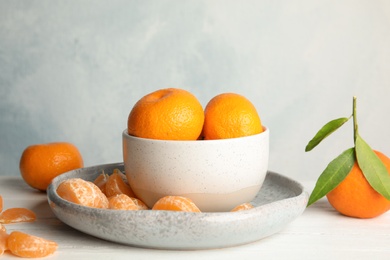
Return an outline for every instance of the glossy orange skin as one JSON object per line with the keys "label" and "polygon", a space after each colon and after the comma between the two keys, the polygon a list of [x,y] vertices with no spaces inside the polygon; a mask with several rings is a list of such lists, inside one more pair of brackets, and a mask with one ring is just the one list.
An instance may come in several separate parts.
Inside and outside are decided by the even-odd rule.
{"label": "glossy orange skin", "polygon": [[141,98],[133,107],[128,117],[128,134],[138,137],[144,138],[164,140],[197,140],[201,133],[204,121],[204,114],[203,107],[194,95],[184,89],[169,88],[155,91]]}

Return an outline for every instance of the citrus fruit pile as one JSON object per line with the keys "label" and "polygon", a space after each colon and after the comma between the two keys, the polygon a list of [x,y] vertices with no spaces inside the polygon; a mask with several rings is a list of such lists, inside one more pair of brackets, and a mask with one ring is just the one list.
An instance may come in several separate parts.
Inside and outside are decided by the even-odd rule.
{"label": "citrus fruit pile", "polygon": [[204,110],[196,97],[186,90],[173,88],[168,88],[155,91],[141,98],[133,107],[128,117],[128,134],[134,136],[144,138],[167,140],[196,140],[203,139],[207,140],[233,138],[247,136],[261,133],[263,130],[261,120],[254,105],[248,99],[241,95],[234,93],[223,93],[216,96],[209,101]]}
{"label": "citrus fruit pile", "polygon": [[[93,181],[87,181],[80,178],[72,178],[62,181],[57,188],[56,193],[62,198],[68,201],[84,206],[104,209],[123,210],[165,210],[191,212],[201,212],[200,210],[191,199],[181,196],[165,196],[161,198],[155,203],[151,209],[148,208],[147,205],[135,196],[128,183],[125,174],[118,169],[115,169],[112,174],[102,173]],[[254,207],[249,203],[243,203],[231,210],[233,212],[250,209]]]}

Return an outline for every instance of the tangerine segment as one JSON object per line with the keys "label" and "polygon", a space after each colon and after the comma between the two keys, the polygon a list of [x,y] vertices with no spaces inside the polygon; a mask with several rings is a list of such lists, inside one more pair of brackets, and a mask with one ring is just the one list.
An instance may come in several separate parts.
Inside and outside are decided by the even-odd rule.
{"label": "tangerine segment", "polygon": [[109,203],[109,209],[126,210],[138,210],[139,208],[130,197],[124,194],[120,194],[112,196],[108,199]]}
{"label": "tangerine segment", "polygon": [[149,209],[147,205],[144,202],[137,198],[131,197],[131,198],[133,201],[137,206],[139,210],[147,210]]}
{"label": "tangerine segment", "polygon": [[154,205],[152,209],[153,210],[166,210],[177,211],[196,212],[201,212],[199,208],[195,205],[191,199],[185,197],[179,196],[167,196],[160,198]]}
{"label": "tangerine segment", "polygon": [[34,212],[28,209],[24,208],[11,208],[4,211],[0,214],[0,223],[6,224],[10,223],[27,222],[32,222],[36,220],[36,216]]}
{"label": "tangerine segment", "polygon": [[235,212],[244,210],[248,210],[254,208],[254,206],[252,204],[248,203],[244,203],[242,204],[241,204],[232,209],[231,212]]}
{"label": "tangerine segment", "polygon": [[8,237],[7,242],[9,250],[15,255],[22,257],[36,258],[40,257],[44,257],[49,255],[55,252],[58,246],[56,242],[48,240],[35,236],[31,235],[18,231],[13,231]]}
{"label": "tangerine segment", "polygon": [[57,189],[57,192],[60,197],[68,201],[85,206],[97,208],[108,208],[108,200],[106,196],[102,192],[94,183],[84,180],[80,178],[72,178],[61,182]]}
{"label": "tangerine segment", "polygon": [[106,183],[106,196],[109,197],[114,196],[120,194],[124,194],[130,197],[135,197],[135,196],[130,186],[125,181],[125,175],[118,170],[116,169],[109,177]]}
{"label": "tangerine segment", "polygon": [[3,200],[1,194],[0,196],[0,214],[2,212],[3,208]]}
{"label": "tangerine segment", "polygon": [[8,249],[7,242],[8,236],[9,236],[6,232],[6,231],[5,227],[0,224],[0,256]]}
{"label": "tangerine segment", "polygon": [[102,173],[92,182],[96,185],[97,185],[104,194],[106,193],[106,184],[109,177],[109,175],[103,172],[104,173]]}

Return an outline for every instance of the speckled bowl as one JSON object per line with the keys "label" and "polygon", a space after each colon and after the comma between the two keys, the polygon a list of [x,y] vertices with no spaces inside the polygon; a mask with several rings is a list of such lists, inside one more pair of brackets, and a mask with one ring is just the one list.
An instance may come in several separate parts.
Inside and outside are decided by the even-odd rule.
{"label": "speckled bowl", "polygon": [[123,157],[127,178],[135,194],[151,208],[159,198],[168,195],[180,195],[190,198],[204,212],[214,212],[229,211],[236,206],[242,203],[251,201],[259,191],[263,183],[268,168],[269,150],[269,129],[265,127],[263,132],[255,135],[237,138],[214,140],[180,141],[155,140],[135,137],[128,134],[127,130],[123,131]]}

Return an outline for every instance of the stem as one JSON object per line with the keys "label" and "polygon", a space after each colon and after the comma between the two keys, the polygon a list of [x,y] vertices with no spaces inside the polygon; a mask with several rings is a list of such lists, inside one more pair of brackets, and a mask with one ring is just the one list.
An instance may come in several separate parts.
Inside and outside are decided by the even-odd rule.
{"label": "stem", "polygon": [[356,144],[356,141],[358,133],[357,114],[356,116],[356,99],[357,99],[355,95],[353,98],[353,117],[354,133],[354,144]]}

